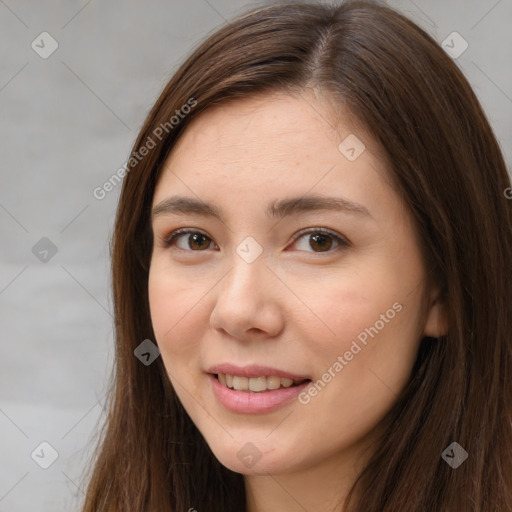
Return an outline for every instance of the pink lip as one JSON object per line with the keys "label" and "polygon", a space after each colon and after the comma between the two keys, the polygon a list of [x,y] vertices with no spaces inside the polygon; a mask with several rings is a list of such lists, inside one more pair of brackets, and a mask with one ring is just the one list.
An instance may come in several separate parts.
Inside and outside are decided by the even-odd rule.
{"label": "pink lip", "polygon": [[307,376],[296,375],[288,372],[266,366],[254,365],[249,365],[244,367],[240,367],[229,363],[225,363],[213,366],[207,370],[207,373],[214,374],[224,374],[251,377],[255,377],[266,376],[264,377],[276,376],[282,378],[288,378],[294,380],[299,380],[308,379]]}
{"label": "pink lip", "polygon": [[[215,375],[208,375],[214,394],[222,405],[227,409],[233,412],[245,414],[258,414],[271,412],[283,406],[297,398],[304,388],[310,384],[309,380],[298,385],[287,388],[283,388],[256,393],[247,391],[238,391],[230,389],[219,382]],[[258,376],[265,375],[265,373],[261,373],[252,376]],[[235,375],[243,375],[243,374],[235,372]],[[277,375],[275,372],[268,375]]]}

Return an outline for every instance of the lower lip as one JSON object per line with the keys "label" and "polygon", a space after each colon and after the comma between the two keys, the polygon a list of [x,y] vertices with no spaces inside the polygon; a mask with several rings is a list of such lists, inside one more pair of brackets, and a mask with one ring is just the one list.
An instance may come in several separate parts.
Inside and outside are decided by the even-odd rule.
{"label": "lower lip", "polygon": [[265,413],[271,412],[291,402],[298,397],[298,396],[310,382],[310,380],[298,385],[287,388],[282,388],[261,392],[239,391],[231,389],[221,384],[215,376],[210,374],[209,376],[213,389],[214,393],[222,405],[227,409],[233,412],[250,414]]}

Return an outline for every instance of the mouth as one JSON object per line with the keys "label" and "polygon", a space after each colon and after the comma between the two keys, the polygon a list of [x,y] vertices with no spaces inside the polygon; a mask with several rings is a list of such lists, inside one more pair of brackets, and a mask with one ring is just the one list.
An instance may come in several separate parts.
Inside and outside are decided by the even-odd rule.
{"label": "mouth", "polygon": [[218,373],[216,374],[212,374],[222,386],[232,390],[250,393],[264,393],[277,390],[282,389],[300,386],[301,384],[312,381],[309,379],[294,379],[276,376],[263,376],[251,377],[222,373]]}

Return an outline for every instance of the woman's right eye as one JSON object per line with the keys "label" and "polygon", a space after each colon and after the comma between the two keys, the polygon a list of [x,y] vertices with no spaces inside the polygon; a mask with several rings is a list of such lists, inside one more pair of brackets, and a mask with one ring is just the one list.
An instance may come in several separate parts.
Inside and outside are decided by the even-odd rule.
{"label": "woman's right eye", "polygon": [[175,231],[165,238],[164,243],[166,247],[176,246],[178,248],[187,251],[194,251],[198,252],[209,248],[213,242],[210,237],[200,231],[189,229],[181,229]]}

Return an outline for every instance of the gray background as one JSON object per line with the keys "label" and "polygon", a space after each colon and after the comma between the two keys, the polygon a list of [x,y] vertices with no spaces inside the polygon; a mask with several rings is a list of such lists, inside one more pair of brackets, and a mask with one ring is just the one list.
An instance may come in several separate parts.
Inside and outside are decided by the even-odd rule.
{"label": "gray background", "polygon": [[[113,360],[111,297],[109,287],[109,243],[120,186],[99,201],[91,193],[124,164],[144,117],[173,71],[201,38],[256,3],[222,0],[162,1],[57,1],[37,2],[0,0],[0,72],[1,150],[0,226],[1,234],[0,311],[3,333],[0,367],[0,512],[40,512],[77,510],[85,489],[82,479],[97,428],[101,423],[106,385]],[[512,37],[512,0],[453,1],[396,0],[388,3],[400,9],[440,42],[457,30],[470,46],[456,61],[472,84],[499,139],[509,167],[512,160]],[[45,30],[58,42],[58,49],[45,60],[30,47]],[[31,454],[43,441],[49,442],[60,455],[47,470],[36,464],[50,461],[51,452],[44,447]],[[46,241],[33,248],[43,236],[50,240],[58,252],[43,253]]]}

